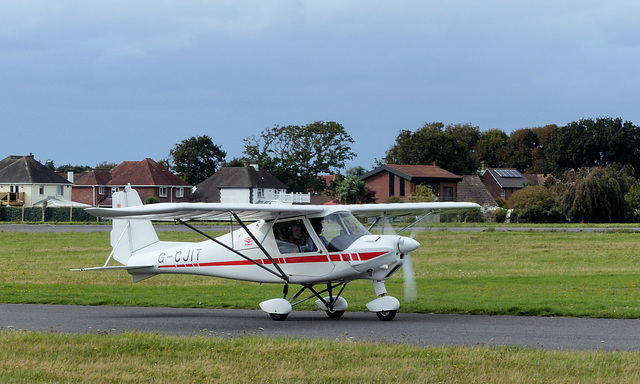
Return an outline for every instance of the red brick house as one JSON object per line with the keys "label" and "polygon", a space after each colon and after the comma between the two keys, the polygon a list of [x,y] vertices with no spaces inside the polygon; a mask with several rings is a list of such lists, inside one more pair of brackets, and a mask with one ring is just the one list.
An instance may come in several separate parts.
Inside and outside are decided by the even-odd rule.
{"label": "red brick house", "polygon": [[72,200],[95,206],[111,206],[111,194],[120,190],[129,184],[138,191],[142,200],[153,196],[161,202],[188,202],[191,190],[191,186],[186,182],[149,157],[141,161],[126,161],[112,169],[94,169],[80,175],[74,182],[72,193]]}
{"label": "red brick house", "polygon": [[487,189],[494,199],[501,198],[507,202],[514,192],[523,188],[526,183],[540,185],[536,175],[528,175],[532,178],[527,178],[515,169],[499,169],[487,168],[483,174],[483,182]]}
{"label": "red brick house", "polygon": [[457,184],[464,179],[460,176],[456,175],[435,165],[408,165],[386,164],[360,176],[359,179],[364,181],[368,187],[376,191],[376,197],[378,202],[384,202],[392,197],[397,197],[408,201],[410,196],[414,193],[417,185],[429,185],[434,192],[437,201],[456,201],[457,193]]}

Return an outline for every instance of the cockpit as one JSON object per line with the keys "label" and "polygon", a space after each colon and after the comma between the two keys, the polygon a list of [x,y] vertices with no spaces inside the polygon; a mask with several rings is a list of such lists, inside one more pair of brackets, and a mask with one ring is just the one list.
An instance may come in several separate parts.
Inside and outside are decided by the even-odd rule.
{"label": "cockpit", "polygon": [[330,252],[343,251],[359,238],[370,233],[350,212],[336,212],[323,217],[309,218],[308,222],[302,219],[289,219],[276,222],[273,226],[274,237],[281,253],[285,254],[292,253],[321,252],[325,249]]}

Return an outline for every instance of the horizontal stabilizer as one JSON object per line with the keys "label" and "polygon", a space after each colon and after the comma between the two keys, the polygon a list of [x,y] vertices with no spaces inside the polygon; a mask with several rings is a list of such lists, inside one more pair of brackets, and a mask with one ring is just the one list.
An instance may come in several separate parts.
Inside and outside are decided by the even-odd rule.
{"label": "horizontal stabilizer", "polygon": [[144,265],[142,266],[113,266],[95,267],[85,268],[75,269],[71,269],[71,271],[87,271],[108,270],[131,270],[147,268],[154,267],[154,265]]}

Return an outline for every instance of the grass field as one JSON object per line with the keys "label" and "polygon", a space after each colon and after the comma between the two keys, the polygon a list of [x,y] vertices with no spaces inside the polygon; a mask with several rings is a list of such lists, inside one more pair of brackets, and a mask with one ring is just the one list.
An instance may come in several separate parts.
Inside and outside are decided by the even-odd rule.
{"label": "grass field", "polygon": [[[134,333],[113,335],[29,333],[6,329],[0,332],[0,382],[16,383],[123,382],[388,382],[501,383],[640,382],[640,353],[547,351],[509,347],[418,347],[368,343],[269,339],[253,336],[237,339],[210,337],[177,337]],[[412,255],[419,295],[418,300],[401,303],[401,311],[418,312],[514,314],[640,318],[640,267],[637,245],[640,234],[622,229],[603,233],[527,232],[425,232],[415,237],[424,245]],[[260,301],[280,295],[281,287],[193,276],[158,276],[134,285],[125,272],[70,272],[71,268],[102,265],[110,251],[108,233],[34,233],[0,232],[0,302],[15,303],[97,304],[229,308],[256,308]],[[344,293],[352,310],[365,310],[364,304],[375,297],[369,282],[353,282]],[[197,234],[178,232],[159,233],[163,240],[201,240]],[[387,286],[390,294],[403,298],[401,273],[389,280]]]}
{"label": "grass field", "polygon": [[640,382],[639,353],[572,352],[550,351],[512,347],[420,347],[343,341],[275,339],[251,336],[236,339],[216,337],[180,337],[135,333],[111,335],[30,333],[0,331],[0,382],[5,383],[281,383],[344,383],[348,382],[379,383],[633,383]]}
{"label": "grass field", "polygon": [[[550,315],[559,316],[640,318],[640,256],[637,251],[638,233],[622,230],[602,233],[528,232],[455,232],[445,231],[420,233],[416,238],[423,246],[412,255],[419,296],[414,302],[402,302],[401,311],[413,312]],[[108,233],[36,233],[2,232],[0,236],[0,258],[4,261],[0,273],[0,302],[17,303],[92,304],[226,308],[257,308],[258,302],[281,295],[281,285],[263,285],[196,276],[158,276],[134,285],[126,272],[71,272],[72,268],[102,265],[110,252]],[[375,297],[370,282],[352,282],[344,292],[352,310],[366,310],[363,305]],[[387,287],[389,293],[403,300],[402,272],[388,280]],[[199,235],[188,232],[160,232],[163,240],[200,240]],[[301,309],[313,309],[312,303]]]}

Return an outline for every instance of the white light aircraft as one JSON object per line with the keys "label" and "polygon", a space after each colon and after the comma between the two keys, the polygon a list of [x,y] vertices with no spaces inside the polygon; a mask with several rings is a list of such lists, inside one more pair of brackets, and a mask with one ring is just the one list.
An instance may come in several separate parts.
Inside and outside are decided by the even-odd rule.
{"label": "white light aircraft", "polygon": [[[161,274],[193,274],[264,283],[284,284],[283,296],[260,303],[260,308],[274,320],[285,320],[295,305],[316,297],[315,304],[333,318],[340,318],[345,312],[348,305],[342,294],[347,284],[352,280],[365,279],[372,281],[376,297],[365,306],[382,320],[393,320],[400,305],[399,300],[386,294],[385,283],[404,263],[406,272],[410,270],[409,253],[421,246],[414,238],[395,235],[372,235],[357,218],[412,216],[421,216],[415,223],[431,213],[456,212],[480,208],[478,204],[449,202],[318,206],[311,205],[199,203],[163,203],[143,205],[137,192],[127,186],[124,191],[113,193],[113,208],[87,208],[88,212],[96,216],[112,219],[111,244],[113,249],[103,267],[78,269],[83,271],[106,270],[126,270],[132,277],[134,283]],[[160,241],[150,220],[175,220],[208,238],[198,243]],[[230,222],[231,231],[215,239],[189,224],[189,220],[222,220]],[[288,287],[293,284],[301,285],[301,289],[289,299]],[[112,258],[123,265],[109,265]],[[406,275],[405,288],[412,277]],[[316,285],[326,286],[323,290],[315,289]]]}

